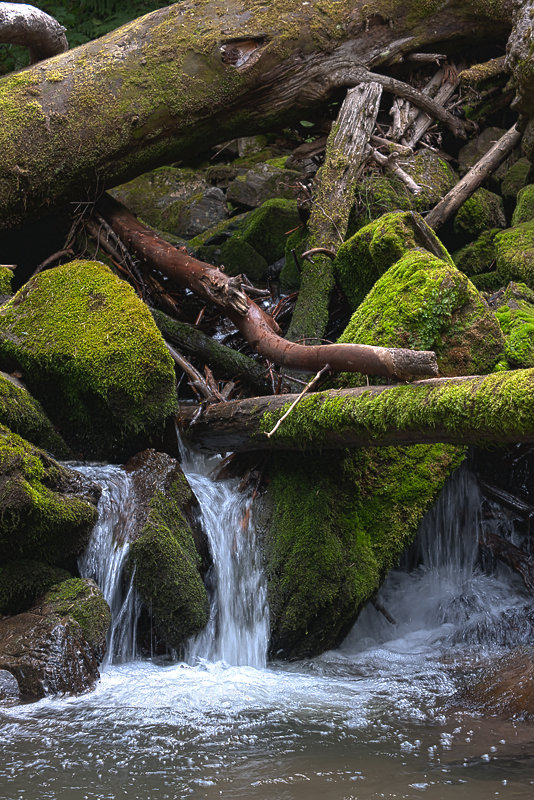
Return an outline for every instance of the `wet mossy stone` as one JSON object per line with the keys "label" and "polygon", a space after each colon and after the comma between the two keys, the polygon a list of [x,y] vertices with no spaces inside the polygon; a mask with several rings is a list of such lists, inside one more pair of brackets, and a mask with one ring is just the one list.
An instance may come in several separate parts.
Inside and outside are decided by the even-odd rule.
{"label": "wet mossy stone", "polygon": [[526,185],[531,167],[530,161],[525,157],[517,160],[507,171],[501,183],[501,194],[507,206],[515,203],[519,191]]}
{"label": "wet mossy stone", "polygon": [[454,229],[456,233],[470,240],[474,239],[489,228],[506,228],[506,220],[502,198],[496,194],[480,187],[460,207],[454,218]]}
{"label": "wet mossy stone", "polygon": [[388,570],[397,564],[403,550],[412,542],[422,518],[431,505],[449,473],[463,458],[464,450],[446,445],[418,445],[407,448],[362,448],[348,455],[325,453],[318,459],[295,454],[276,455],[270,469],[270,491],[274,512],[265,543],[267,560],[270,612],[272,625],[271,656],[291,659],[311,656],[338,645],[351,628],[361,608],[377,591]]}
{"label": "wet mossy stone", "polygon": [[[500,328],[495,316],[469,279],[453,266],[423,250],[410,250],[378,279],[371,290],[354,313],[339,341],[391,347],[404,347],[419,350],[434,350],[437,356],[439,371],[442,376],[481,374],[489,373],[504,353],[504,342]],[[360,382],[359,377],[346,376],[349,382]]]}
{"label": "wet mossy stone", "polygon": [[0,529],[0,563],[15,560],[36,560],[51,564],[61,563],[71,556],[78,556],[83,550],[98,516],[96,507],[99,491],[95,485],[77,473],[59,464],[44,452],[4,427],[0,426]]}
{"label": "wet mossy stone", "polygon": [[525,283],[529,288],[534,288],[534,218],[528,222],[524,222],[497,234],[494,240],[496,252],[496,270],[501,286],[507,285],[509,281],[513,280]]}
{"label": "wet mossy stone", "polygon": [[16,365],[22,370],[26,385],[42,404],[52,420],[75,451],[94,458],[121,459],[162,434],[167,420],[176,410],[175,367],[148,309],[137,297],[133,289],[99,262],[75,261],[44,272],[33,278],[10,300],[0,308],[0,366],[9,371]]}
{"label": "wet mossy stone", "polygon": [[385,214],[362,228],[339,248],[334,263],[334,268],[339,280],[340,285],[352,308],[356,309],[377,279],[404,255],[409,250],[416,247],[431,248],[438,256],[452,265],[452,259],[432,229],[428,227],[421,216],[414,212],[408,211]]}
{"label": "wet mossy stone", "polygon": [[454,263],[458,269],[470,277],[483,273],[491,272],[492,267],[495,267],[496,255],[496,250],[494,242],[495,237],[500,230],[499,228],[494,228],[484,232],[475,240],[453,254]]}
{"label": "wet mossy stone", "polygon": [[144,495],[141,526],[130,548],[129,567],[134,573],[135,584],[143,603],[150,611],[157,635],[162,638],[168,647],[181,649],[189,637],[199,632],[207,624],[209,617],[209,599],[202,579],[209,557],[204,539],[194,520],[197,501],[178,463],[165,454],[147,451],[140,462],[137,458],[127,465],[127,469],[134,469],[133,480],[140,484]]}
{"label": "wet mossy stone", "polygon": [[495,314],[501,326],[505,339],[505,356],[508,367],[513,369],[534,367],[534,291],[524,284],[511,282],[491,303],[495,308]]}
{"label": "wet mossy stone", "polygon": [[448,163],[431,151],[421,151],[406,159],[399,160],[398,163],[421,188],[421,192],[415,196],[395,175],[366,175],[359,184],[355,196],[355,205],[349,221],[348,232],[350,236],[369,222],[391,211],[413,210],[422,213],[427,212],[457,183],[457,176]]}
{"label": "wet mossy stone", "polygon": [[39,447],[43,448],[58,458],[66,458],[70,456],[71,452],[61,437],[55,430],[40,404],[34,399],[26,389],[8,375],[0,372],[0,423]]}
{"label": "wet mossy stone", "polygon": [[17,614],[27,610],[54,585],[72,577],[66,570],[42,562],[31,560],[10,561],[0,567],[0,615]]}
{"label": "wet mossy stone", "polygon": [[21,693],[29,699],[37,699],[49,694],[64,693],[78,694],[92,688],[99,677],[98,665],[105,653],[107,632],[111,617],[108,607],[99,589],[93,580],[74,578],[57,584],[29,611],[0,619],[0,669],[6,669],[16,677]]}
{"label": "wet mossy stone", "polygon": [[517,196],[517,201],[512,218],[512,227],[522,223],[531,221],[534,217],[534,184],[529,184],[521,189]]}
{"label": "wet mossy stone", "polygon": [[266,260],[268,264],[272,264],[284,256],[287,235],[300,225],[300,219],[298,214],[296,201],[284,199],[271,199],[263,203],[261,207],[251,212],[236,235],[251,246]]}

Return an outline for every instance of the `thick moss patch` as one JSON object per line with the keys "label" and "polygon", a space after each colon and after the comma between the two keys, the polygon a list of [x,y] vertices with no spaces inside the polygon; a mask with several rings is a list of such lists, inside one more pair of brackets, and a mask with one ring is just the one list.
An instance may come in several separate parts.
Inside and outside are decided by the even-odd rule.
{"label": "thick moss patch", "polygon": [[42,451],[0,425],[0,505],[2,512],[0,519],[0,562],[23,559],[39,560],[49,564],[57,564],[70,556],[80,554],[97,519],[96,498],[85,495],[87,483],[77,474],[61,466]]}
{"label": "thick moss patch", "polygon": [[496,270],[502,287],[512,280],[526,283],[530,288],[534,288],[534,219],[505,230],[496,235],[494,240],[496,252]]}
{"label": "thick moss patch", "polygon": [[17,364],[23,371],[25,381],[70,443],[79,450],[94,457],[118,458],[150,437],[162,433],[166,419],[176,410],[175,380],[173,363],[148,309],[136,296],[132,288],[99,262],[75,261],[69,264],[44,272],[33,278],[10,300],[0,308],[0,363],[6,370]]}
{"label": "thick moss patch", "polygon": [[34,444],[50,452],[58,458],[67,458],[70,454],[70,450],[54,428],[40,405],[29,393],[24,387],[18,385],[0,372],[0,423]]}
{"label": "thick moss patch", "polygon": [[455,216],[454,231],[470,240],[474,239],[489,228],[506,228],[506,221],[502,198],[484,188],[478,188],[461,206]]}
{"label": "thick moss patch", "polygon": [[534,217],[534,184],[529,184],[520,190],[517,196],[517,203],[512,218],[512,227],[522,223],[531,221]]}
{"label": "thick moss patch", "polygon": [[49,605],[51,611],[61,617],[68,616],[78,623],[85,639],[92,649],[103,657],[107,632],[111,621],[111,615],[105,599],[92,580],[77,578],[73,578],[63,581],[50,589],[45,596],[44,602]]}
{"label": "thick moss patch", "polygon": [[339,248],[333,265],[342,288],[353,309],[356,309],[377,279],[412,248],[432,246],[446,262],[453,263],[450,256],[435,234],[418,214],[407,212],[392,212],[384,215],[362,228]]}
{"label": "thick moss patch", "polygon": [[534,367],[534,291],[523,284],[511,282],[495,301],[496,308],[495,313],[501,326],[505,339],[505,355],[508,366],[513,369]]}
{"label": "thick moss patch", "polygon": [[413,538],[423,515],[427,511],[451,469],[463,460],[463,452],[454,447],[442,445],[429,446],[420,445],[408,448],[368,448],[356,451],[350,455],[328,454],[316,460],[295,455],[277,456],[271,467],[271,490],[275,510],[266,545],[268,558],[270,607],[274,624],[271,643],[272,654],[288,658],[309,656],[338,644],[350,629],[361,607],[378,589],[388,570],[397,563],[400,555]]}
{"label": "thick moss patch", "polygon": [[468,244],[453,255],[454,261],[458,269],[470,277],[483,273],[489,272],[495,267],[496,255],[496,250],[494,242],[495,237],[499,230],[498,228],[493,228],[482,233],[475,241]]}
{"label": "thick moss patch", "polygon": [[139,537],[131,544],[130,557],[131,568],[135,570],[135,583],[143,602],[151,611],[158,634],[172,647],[181,648],[187,639],[201,630],[207,623],[209,616],[209,600],[200,574],[201,558],[196,548],[190,525],[184,511],[194,498],[183,473],[178,472],[170,488],[165,491],[156,491],[149,504],[147,519]]}
{"label": "thick moss patch", "polygon": [[411,250],[385,273],[379,279],[354,314],[339,341],[436,351],[441,375],[483,374],[490,372],[504,352],[504,342],[497,320],[471,282],[455,268],[425,251]]}

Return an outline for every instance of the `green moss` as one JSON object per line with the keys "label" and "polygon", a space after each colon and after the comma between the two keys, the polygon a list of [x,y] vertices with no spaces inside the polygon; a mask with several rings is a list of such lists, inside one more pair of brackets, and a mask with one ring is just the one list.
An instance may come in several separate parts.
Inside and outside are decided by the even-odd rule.
{"label": "green moss", "polygon": [[425,247],[430,241],[433,247],[442,253],[442,258],[452,264],[451,258],[439,240],[421,217],[413,212],[393,212],[384,215],[362,228],[339,248],[334,264],[334,268],[342,288],[352,308],[356,309],[377,279],[405,254],[407,250],[420,246]]}
{"label": "green moss", "polygon": [[531,221],[534,217],[534,184],[529,184],[521,189],[517,196],[517,203],[512,218],[512,227],[522,223]]}
{"label": "green moss", "polygon": [[[504,345],[497,321],[468,278],[450,265],[425,251],[411,250],[380,277],[354,314],[339,341],[393,347],[404,347],[422,350],[435,350],[437,357],[441,375],[489,373],[502,354]],[[346,376],[353,383],[358,378]]]}
{"label": "green moss", "polygon": [[507,171],[501,183],[501,193],[504,199],[510,201],[515,201],[520,190],[526,185],[531,166],[530,161],[524,157],[517,160]]}
{"label": "green moss", "polygon": [[529,287],[534,288],[534,218],[530,221],[522,223],[497,234],[494,240],[496,251],[496,270],[501,286],[505,285],[511,280],[525,282]]}
{"label": "green moss", "polygon": [[474,239],[489,228],[504,228],[506,224],[502,199],[498,195],[483,188],[479,188],[462,205],[455,216],[454,227],[455,232],[463,235],[470,239]]}
{"label": "green moss", "polygon": [[0,562],[6,560],[33,559],[53,564],[72,555],[78,555],[83,549],[97,517],[97,511],[93,504],[75,494],[82,494],[82,485],[79,478],[50,458],[45,453],[0,425],[0,506],[2,510],[0,521]]}
{"label": "green moss", "polygon": [[9,301],[0,308],[0,362],[7,370],[16,364],[22,369],[26,383],[61,429],[69,443],[95,456],[117,457],[126,449],[137,449],[140,441],[162,433],[165,421],[176,409],[176,400],[173,362],[147,308],[136,296],[132,288],[99,262],[74,261],[67,265],[46,271],[33,278]]}
{"label": "green moss", "polygon": [[130,554],[131,569],[135,568],[135,584],[144,603],[151,611],[157,631],[171,647],[181,648],[187,638],[199,632],[207,623],[209,616],[209,603],[207,593],[200,575],[200,557],[197,552],[189,524],[183,510],[191,500],[192,494],[185,478],[181,473],[166,493],[159,491],[151,499],[146,523],[138,539],[132,543]]}
{"label": "green moss", "polygon": [[233,276],[244,273],[254,285],[259,285],[265,284],[267,280],[268,264],[267,260],[261,255],[246,241],[237,236],[231,238],[221,246],[218,258],[218,263],[224,265],[226,274]]}
{"label": "green moss", "polygon": [[94,583],[85,579],[73,578],[63,581],[50,589],[45,596],[44,601],[52,606],[55,613],[61,617],[69,616],[79,624],[85,639],[92,648],[98,651],[105,639],[111,620],[111,616],[108,605]]}
{"label": "green moss", "polygon": [[464,457],[456,448],[440,445],[430,447],[421,445],[408,448],[361,449],[349,455],[323,454],[320,460],[285,454],[277,457],[271,468],[271,490],[275,508],[273,521],[267,541],[270,609],[274,622],[272,653],[292,658],[312,655],[337,644],[349,630],[363,604],[375,594],[388,570],[397,563],[401,553],[413,539],[423,514],[427,511],[449,472]]}
{"label": "green moss", "polygon": [[500,324],[505,338],[505,356],[510,369],[534,367],[534,291],[523,284],[512,282],[495,302],[496,307],[495,314]]}
{"label": "green moss", "polygon": [[252,212],[246,219],[242,227],[236,235],[255,249],[270,265],[284,256],[287,235],[294,229],[300,225],[300,219],[297,212],[296,201],[284,199],[271,199],[263,203],[261,207]]}
{"label": "green moss", "polygon": [[10,295],[12,292],[11,288],[11,284],[13,276],[13,271],[8,267],[4,265],[0,265],[0,296],[5,295]]}
{"label": "green moss", "polygon": [[0,372],[0,423],[39,447],[43,448],[59,458],[66,458],[71,455],[70,450],[54,428],[40,405],[29,393],[25,388],[16,384],[5,375]]}
{"label": "green moss", "polygon": [[498,227],[484,232],[474,241],[468,244],[453,255],[454,262],[458,269],[470,277],[491,271],[491,267],[495,265],[496,255],[496,250],[494,242],[495,236],[499,231]]}
{"label": "green moss", "polygon": [[42,562],[30,560],[13,561],[0,567],[0,615],[18,614],[27,610],[52,586],[61,581],[67,580],[70,576],[67,571]]}

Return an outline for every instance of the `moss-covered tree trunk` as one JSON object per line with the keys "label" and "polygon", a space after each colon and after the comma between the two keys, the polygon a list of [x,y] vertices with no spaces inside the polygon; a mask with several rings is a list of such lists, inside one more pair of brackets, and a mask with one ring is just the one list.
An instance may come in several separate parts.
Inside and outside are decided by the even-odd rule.
{"label": "moss-covered tree trunk", "polygon": [[155,166],[174,161],[188,161],[209,151],[210,147],[233,136],[249,134],[301,118],[327,99],[336,87],[353,85],[361,79],[354,76],[355,65],[381,70],[411,51],[464,39],[505,43],[511,27],[513,0],[495,0],[490,4],[475,0],[444,3],[391,0],[369,4],[356,0],[323,0],[305,5],[298,0],[273,0],[269,4],[250,0],[203,0],[194,4],[180,3],[151,13],[95,41],[0,79],[0,226],[5,228],[66,200],[91,201],[104,189]]}

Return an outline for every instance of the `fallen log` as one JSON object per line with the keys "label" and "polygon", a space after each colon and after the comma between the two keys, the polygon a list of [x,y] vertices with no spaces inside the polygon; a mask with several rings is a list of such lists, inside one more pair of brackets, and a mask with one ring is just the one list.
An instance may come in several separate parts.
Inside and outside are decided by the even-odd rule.
{"label": "fallen log", "polygon": [[271,438],[266,435],[298,395],[283,395],[248,399],[209,406],[192,427],[186,428],[197,412],[198,406],[182,406],[178,420],[193,445],[207,452],[270,450],[315,450],[370,446],[405,445],[419,443],[439,443],[497,445],[519,442],[534,442],[534,368],[497,373],[489,375],[434,379],[415,382],[409,385],[377,386],[325,391],[305,395]]}
{"label": "fallen log", "polygon": [[97,205],[97,210],[112,228],[129,250],[134,253],[147,265],[162,272],[182,287],[190,289],[204,299],[222,308],[256,352],[277,364],[301,370],[317,372],[327,365],[335,372],[346,371],[406,380],[437,374],[437,363],[433,351],[416,351],[405,349],[393,349],[356,344],[338,344],[306,346],[289,341],[280,336],[278,326],[274,320],[243,293],[239,277],[230,278],[217,268],[196,259],[171,245],[141,222],[122,205],[109,196],[105,196]]}
{"label": "fallen log", "polygon": [[[485,5],[473,0],[442,3],[431,11],[417,0],[390,3],[385,17],[372,13],[364,0],[339,0],[321,5],[293,0],[275,0],[262,4],[252,0],[207,0],[201,3],[179,3],[157,10],[97,40],[0,79],[0,155],[0,228],[7,229],[27,218],[69,201],[91,202],[102,190],[155,167],[178,161],[198,160],[216,145],[236,137],[271,131],[296,122],[326,103],[337,89],[375,80],[384,68],[415,50],[430,49],[437,43],[453,48],[467,39],[471,45],[490,40],[504,45],[511,29],[513,0],[497,0]],[[382,74],[380,78],[387,91],[408,93],[412,103],[424,102],[432,115],[427,100]],[[460,129],[462,124],[444,115],[444,122]]]}

